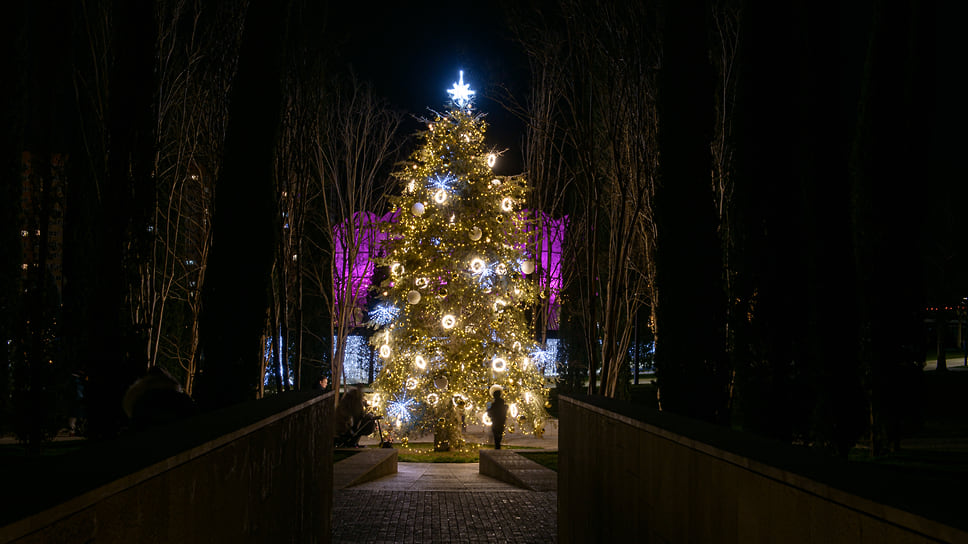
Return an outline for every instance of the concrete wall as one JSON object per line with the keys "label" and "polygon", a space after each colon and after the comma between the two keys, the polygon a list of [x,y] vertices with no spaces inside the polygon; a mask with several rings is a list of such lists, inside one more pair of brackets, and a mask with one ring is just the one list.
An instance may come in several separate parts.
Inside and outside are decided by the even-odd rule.
{"label": "concrete wall", "polygon": [[[205,415],[104,447],[100,455],[117,456],[117,464],[127,464],[132,456],[151,457],[152,452],[171,447],[171,441],[184,440],[195,444],[151,464],[0,529],[0,542],[34,543],[113,542],[163,543],[262,542],[329,542],[331,537],[333,394],[319,395],[291,393]],[[102,466],[89,457],[82,462]]]}
{"label": "concrete wall", "polygon": [[[867,543],[900,542],[968,542],[968,533],[817,480],[801,473],[833,474],[850,489],[855,469],[843,473],[835,464],[828,470],[825,457],[794,452],[795,448],[763,441],[714,427],[638,408],[620,414],[622,403],[593,397],[572,398],[561,396],[559,408],[559,455],[558,518],[559,542],[647,542],[670,543],[701,542],[732,543],[780,542]],[[759,451],[804,469],[796,472],[772,466],[746,453]],[[890,485],[885,481],[862,485],[857,489]],[[705,433],[709,441],[694,438]],[[727,451],[731,440],[737,447]]]}

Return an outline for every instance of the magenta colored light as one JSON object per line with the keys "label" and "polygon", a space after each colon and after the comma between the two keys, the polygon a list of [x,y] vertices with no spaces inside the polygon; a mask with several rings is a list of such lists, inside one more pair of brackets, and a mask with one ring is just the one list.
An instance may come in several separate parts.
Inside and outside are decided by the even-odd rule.
{"label": "magenta colored light", "polygon": [[[333,273],[335,309],[338,313],[343,297],[347,296],[351,298],[350,307],[360,309],[365,306],[375,267],[372,259],[378,256],[377,252],[386,236],[380,229],[381,222],[395,221],[397,216],[392,213],[380,217],[371,212],[356,212],[352,218],[352,228],[348,228],[346,223],[334,227],[334,250]],[[351,325],[358,326],[363,312],[353,311]],[[357,248],[353,259],[353,248]]]}
{"label": "magenta colored light", "polygon": [[535,258],[539,267],[539,288],[548,292],[548,327],[552,330],[557,330],[559,323],[559,296],[562,284],[562,273],[561,266],[562,248],[568,220],[567,216],[556,219],[543,212],[536,212],[536,219],[541,229],[541,239],[539,240],[534,237],[530,240],[530,245],[540,253],[540,258]]}

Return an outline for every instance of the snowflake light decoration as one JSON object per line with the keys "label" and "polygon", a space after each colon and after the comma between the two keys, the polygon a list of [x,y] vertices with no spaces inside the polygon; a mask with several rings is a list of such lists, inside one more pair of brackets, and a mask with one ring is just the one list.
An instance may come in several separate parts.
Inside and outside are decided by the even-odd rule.
{"label": "snowflake light decoration", "polygon": [[410,411],[416,401],[405,393],[400,397],[394,399],[394,400],[387,403],[387,413],[393,420],[400,421],[409,421],[410,417]]}
{"label": "snowflake light decoration", "polygon": [[400,310],[394,306],[389,304],[383,304],[375,307],[369,314],[371,320],[376,323],[382,326],[388,325],[390,323],[399,315]]}
{"label": "snowflake light decoration", "polygon": [[541,347],[537,347],[531,351],[530,356],[531,360],[540,368],[542,368],[546,365],[554,362],[557,355],[556,350],[548,349],[542,349]]}
{"label": "snowflake light decoration", "polygon": [[452,175],[440,175],[438,174],[428,179],[428,187],[434,189],[442,189],[448,191],[452,189],[452,184],[457,181]]}
{"label": "snowflake light decoration", "polygon": [[472,265],[471,274],[477,276],[479,285],[483,289],[488,289],[494,287],[494,277],[496,273],[498,265],[497,261],[492,263],[475,266]]}
{"label": "snowflake light decoration", "polygon": [[470,89],[469,84],[465,84],[463,81],[463,70],[459,71],[460,77],[459,83],[455,82],[453,88],[447,91],[451,96],[451,98],[456,105],[461,108],[469,106],[471,97],[476,92]]}

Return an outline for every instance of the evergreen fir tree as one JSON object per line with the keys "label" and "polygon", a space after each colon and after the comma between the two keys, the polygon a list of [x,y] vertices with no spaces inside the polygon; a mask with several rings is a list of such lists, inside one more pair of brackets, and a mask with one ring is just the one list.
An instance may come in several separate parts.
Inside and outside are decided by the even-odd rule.
{"label": "evergreen fir tree", "polygon": [[438,452],[462,446],[461,422],[490,424],[485,411],[495,388],[502,388],[509,412],[507,432],[534,433],[546,417],[543,375],[530,358],[536,347],[524,313],[535,304],[535,287],[525,276],[535,265],[525,256],[528,221],[523,208],[527,187],[521,176],[496,176],[492,171],[497,156],[485,149],[486,124],[481,114],[473,112],[470,88],[460,79],[449,92],[453,103],[445,114],[437,114],[420,138],[423,144],[395,175],[403,184],[402,194],[391,199],[397,221],[387,224],[384,265],[390,273],[378,290],[379,303],[370,315],[377,330],[370,339],[383,364],[369,402],[402,435],[433,431]]}

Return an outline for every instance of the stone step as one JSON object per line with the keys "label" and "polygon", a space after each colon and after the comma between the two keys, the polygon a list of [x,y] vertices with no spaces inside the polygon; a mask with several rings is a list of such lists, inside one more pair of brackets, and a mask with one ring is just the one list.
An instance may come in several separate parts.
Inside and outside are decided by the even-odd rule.
{"label": "stone step", "polygon": [[385,476],[397,473],[398,451],[391,448],[365,448],[333,465],[333,489],[347,488]]}
{"label": "stone step", "polygon": [[509,483],[518,487],[535,491],[544,491],[557,492],[557,473],[545,467],[510,450],[480,450],[480,460],[479,469],[481,474]]}

